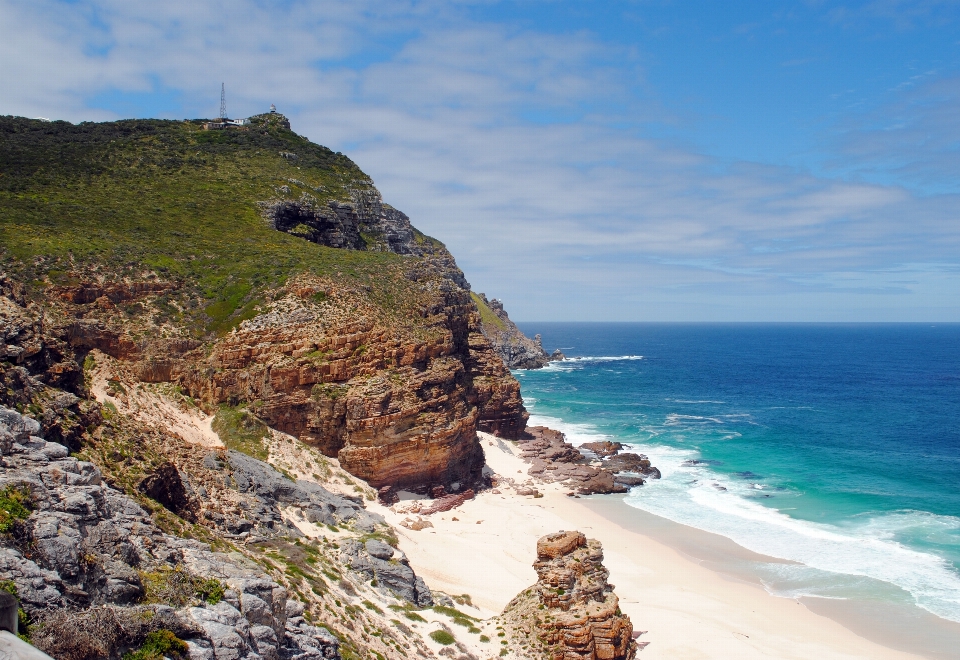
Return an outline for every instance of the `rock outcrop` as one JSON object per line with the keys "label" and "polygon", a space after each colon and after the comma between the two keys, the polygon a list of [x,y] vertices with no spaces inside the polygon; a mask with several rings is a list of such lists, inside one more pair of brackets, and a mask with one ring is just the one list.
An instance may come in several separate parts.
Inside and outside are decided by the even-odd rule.
{"label": "rock outcrop", "polygon": [[388,593],[396,594],[405,600],[420,607],[428,607],[434,604],[432,593],[421,577],[414,574],[404,553],[377,539],[369,539],[364,542],[353,540],[345,542],[341,547],[341,555],[345,564],[354,570],[366,575],[374,586]]}
{"label": "rock outcrop", "polygon": [[[186,638],[192,660],[311,658],[339,658],[337,639],[327,631],[304,623],[302,606],[288,599],[287,591],[261,571],[211,549],[205,544],[163,533],[139,504],[105,484],[96,466],[69,456],[66,446],[39,438],[40,423],[0,406],[0,448],[3,463],[0,473],[0,514],[7,531],[0,538],[0,577],[15,591],[28,618],[38,625],[36,644],[56,657],[76,651],[75,657],[116,657],[142,643],[148,633],[163,629]],[[141,604],[153,589],[171,599],[176,608],[152,598]],[[196,594],[202,583],[207,593]]]}
{"label": "rock outcrop", "polygon": [[536,369],[541,368],[550,362],[564,359],[564,355],[558,350],[549,355],[543,347],[539,333],[532,339],[528,338],[509,317],[500,300],[487,298],[484,293],[474,294],[474,299],[481,313],[483,334],[510,369]]}
{"label": "rock outcrop", "polygon": [[573,446],[566,442],[562,433],[543,427],[532,427],[527,430],[529,438],[520,442],[521,457],[531,463],[528,474],[545,482],[560,482],[566,484],[580,494],[615,493],[628,492],[628,486],[617,482],[614,474],[609,470],[590,464],[590,460],[582,454]]}
{"label": "rock outcrop", "polygon": [[567,442],[561,432],[544,427],[530,427],[520,442],[521,458],[531,463],[528,474],[543,481],[565,483],[580,494],[619,493],[644,483],[644,478],[638,475],[659,479],[661,475],[646,456],[632,453],[619,453],[623,445],[613,442],[598,442],[581,445],[582,451]]}
{"label": "rock outcrop", "polygon": [[[439,256],[447,252],[441,244],[417,232],[406,215],[384,202],[379,192],[372,186],[349,190],[350,200],[330,200],[322,204],[315,195],[324,191],[312,189],[301,181],[292,178],[277,191],[281,197],[260,204],[261,214],[272,228],[329,247],[354,250],[387,251],[402,255]],[[461,286],[469,288],[460,273]],[[452,265],[452,258],[446,265]]]}
{"label": "rock outcrop", "polygon": [[607,580],[609,573],[602,563],[603,555],[601,544],[576,531],[567,531],[544,536],[537,543],[537,559],[533,564],[538,576],[537,583],[520,594],[509,603],[500,617],[517,656],[555,660],[627,660],[635,656],[637,648],[630,619],[620,611],[618,598]]}

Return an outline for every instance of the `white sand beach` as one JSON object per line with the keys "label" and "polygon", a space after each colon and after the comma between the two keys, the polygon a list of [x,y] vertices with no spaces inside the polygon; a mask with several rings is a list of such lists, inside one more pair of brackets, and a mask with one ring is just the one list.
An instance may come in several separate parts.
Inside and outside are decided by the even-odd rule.
{"label": "white sand beach", "polygon": [[[488,491],[452,511],[428,516],[434,527],[415,531],[400,526],[401,521],[418,517],[372,504],[400,531],[400,547],[430,587],[452,594],[469,594],[483,616],[497,615],[513,596],[537,580],[533,569],[536,541],[541,535],[564,529],[576,529],[602,542],[610,580],[636,630],[648,631],[638,641],[650,643],[639,655],[640,659],[763,658],[834,660],[854,658],[902,659],[923,657],[881,646],[858,635],[834,620],[811,611],[803,602],[769,595],[761,586],[724,576],[648,536],[627,529],[580,500],[566,496],[561,486],[537,484],[544,497],[521,496],[504,487],[501,494]],[[488,465],[499,476],[525,481],[527,465],[516,455],[516,444],[480,434]],[[392,508],[401,510],[411,503],[403,501]]]}

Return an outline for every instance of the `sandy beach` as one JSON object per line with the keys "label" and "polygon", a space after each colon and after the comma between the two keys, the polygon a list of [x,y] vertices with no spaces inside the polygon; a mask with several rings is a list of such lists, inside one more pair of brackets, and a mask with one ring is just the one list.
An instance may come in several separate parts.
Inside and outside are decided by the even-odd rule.
{"label": "sandy beach", "polygon": [[[759,585],[714,571],[689,555],[617,522],[617,507],[627,514],[627,505],[614,496],[582,500],[568,497],[561,486],[536,484],[543,497],[520,496],[505,487],[500,494],[488,490],[454,510],[428,516],[433,526],[417,531],[399,526],[403,520],[416,520],[418,516],[401,512],[411,504],[405,500],[391,508],[374,505],[400,532],[400,547],[431,588],[454,594],[469,594],[483,617],[495,615],[520,591],[537,581],[532,566],[537,538],[547,533],[573,528],[603,542],[606,564],[623,610],[631,617],[635,630],[647,631],[638,641],[650,642],[639,658],[787,658],[827,660],[853,658],[892,659],[931,657],[893,649],[860,636],[831,617],[816,612],[802,601],[771,596]],[[516,444],[480,434],[489,468],[502,478],[511,478],[520,483],[526,480],[526,465],[516,454]]]}

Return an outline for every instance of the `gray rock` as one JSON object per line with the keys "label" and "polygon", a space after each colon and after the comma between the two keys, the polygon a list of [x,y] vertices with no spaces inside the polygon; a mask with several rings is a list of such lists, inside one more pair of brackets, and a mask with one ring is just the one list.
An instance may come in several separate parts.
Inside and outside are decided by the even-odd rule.
{"label": "gray rock", "polygon": [[255,495],[265,507],[265,513],[271,514],[276,525],[282,520],[277,504],[293,505],[302,509],[308,520],[325,524],[342,524],[348,522],[361,531],[373,531],[376,525],[386,523],[382,516],[368,512],[362,507],[362,501],[334,494],[317,484],[309,482],[294,482],[267,464],[242,453],[231,450],[226,453],[226,459],[234,483],[240,492]]}
{"label": "gray rock", "polygon": [[368,554],[376,558],[384,560],[389,560],[394,554],[394,548],[387,544],[375,539],[370,539],[365,542],[365,548]]}
{"label": "gray rock", "polygon": [[[139,601],[144,591],[137,568],[182,565],[193,574],[218,578],[229,587],[217,605],[206,604],[176,612],[166,606],[154,606],[154,623],[175,631],[184,631],[192,660],[305,660],[315,658],[339,659],[339,641],[327,631],[303,623],[304,605],[288,600],[286,590],[237,552],[229,555],[214,553],[201,543],[163,534],[137,503],[103,483],[100,473],[93,465],[69,457],[66,447],[35,437],[40,425],[14,411],[0,406],[0,447],[4,451],[0,475],[0,487],[15,485],[31,490],[35,511],[22,523],[31,554],[30,560],[14,547],[1,547],[14,537],[0,537],[0,580],[13,580],[24,609],[33,616],[45,611],[87,613],[89,605],[106,604],[109,611],[125,611]],[[338,497],[321,488],[305,488],[286,479],[260,461],[238,459],[240,482],[259,499],[248,507],[251,515],[280,518],[275,503],[295,504],[298,497],[331,516],[350,514],[370,521],[379,520],[349,500]],[[238,472],[233,463],[219,466]],[[259,492],[273,498],[266,502]]]}
{"label": "gray rock", "polygon": [[[417,576],[402,553],[397,559],[391,558],[394,553],[393,548],[378,541],[367,541],[364,545],[354,540],[343,542],[340,553],[350,568],[365,575],[368,579],[376,579],[378,587],[394,593],[398,596],[421,607],[433,606],[432,594],[421,577]],[[387,559],[381,558],[387,553],[379,546],[386,546],[390,551]],[[379,556],[369,553],[370,544]]]}

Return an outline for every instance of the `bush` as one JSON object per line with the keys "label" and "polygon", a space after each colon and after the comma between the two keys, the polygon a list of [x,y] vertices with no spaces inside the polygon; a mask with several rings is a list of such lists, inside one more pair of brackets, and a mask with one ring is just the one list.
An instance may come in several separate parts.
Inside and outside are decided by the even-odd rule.
{"label": "bush", "polygon": [[171,569],[165,569],[153,572],[141,572],[140,575],[145,591],[143,602],[150,604],[164,604],[176,608],[180,608],[195,604],[199,601],[205,601],[210,604],[216,604],[222,599],[226,589],[224,584],[213,578],[204,578],[190,572],[181,565]]}
{"label": "bush", "polygon": [[32,494],[28,486],[24,485],[10,485],[0,490],[0,533],[10,533],[19,520],[24,520],[29,517],[33,507]]}
{"label": "bush", "polygon": [[442,630],[436,630],[429,634],[430,638],[442,645],[450,645],[455,643],[455,638],[449,632]]}
{"label": "bush", "polygon": [[162,629],[148,633],[142,646],[136,651],[124,654],[123,660],[159,660],[160,658],[173,656],[178,657],[186,653],[188,649],[187,644],[181,640],[170,630]]}
{"label": "bush", "polygon": [[118,657],[124,649],[140,647],[147,650],[141,655],[135,655],[136,660],[156,659],[165,653],[172,655],[179,649],[185,649],[176,634],[187,635],[191,630],[175,615],[168,612],[154,612],[146,609],[101,606],[82,610],[61,609],[39,613],[39,622],[33,629],[31,641],[37,648],[59,660],[98,660]]}

